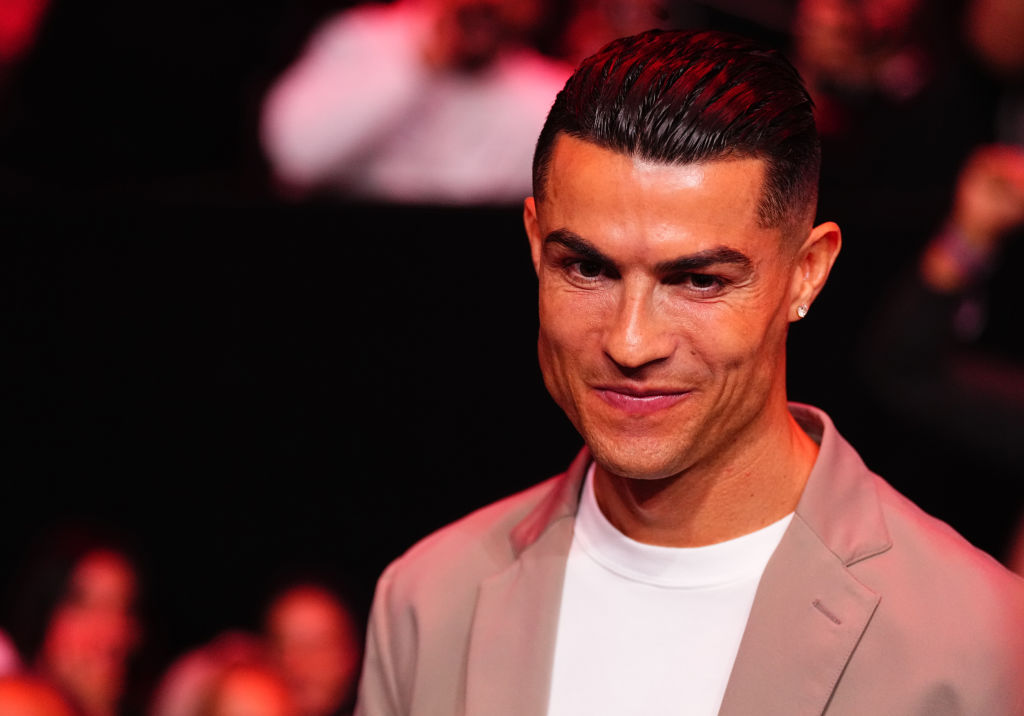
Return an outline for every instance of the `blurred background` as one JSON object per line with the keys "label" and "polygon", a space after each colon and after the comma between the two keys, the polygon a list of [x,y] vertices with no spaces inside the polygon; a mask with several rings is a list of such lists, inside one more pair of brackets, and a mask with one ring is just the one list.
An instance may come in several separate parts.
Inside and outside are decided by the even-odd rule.
{"label": "blurred background", "polygon": [[[486,503],[565,469],[581,442],[543,388],[536,362],[536,288],[520,217],[533,142],[555,93],[577,61],[614,37],[652,27],[704,27],[742,32],[784,50],[812,86],[825,147],[819,216],[843,226],[845,247],[829,286],[790,338],[790,398],[823,407],[874,470],[981,547],[1010,564],[1024,489],[1024,347],[1020,330],[1024,170],[1024,4],[1014,0],[662,0],[405,0],[371,7],[326,0],[264,2],[0,0],[0,322],[4,340],[0,392],[3,516],[0,520],[1,613],[0,673],[22,669],[55,684],[85,714],[201,712],[167,705],[171,664],[214,663],[197,682],[208,714],[232,688],[271,689],[278,678],[303,716],[343,713],[351,699],[339,685],[331,697],[302,699],[271,609],[292,588],[312,590],[338,637],[334,680],[348,679],[340,653],[356,654],[375,579],[387,563],[428,532]],[[59,627],[89,611],[92,573],[106,623],[106,677],[61,666]]]}

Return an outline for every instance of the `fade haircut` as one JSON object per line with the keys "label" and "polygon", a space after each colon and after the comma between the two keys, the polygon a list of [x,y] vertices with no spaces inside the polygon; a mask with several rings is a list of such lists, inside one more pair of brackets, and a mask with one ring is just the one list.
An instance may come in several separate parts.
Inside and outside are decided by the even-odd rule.
{"label": "fade haircut", "polygon": [[712,31],[652,31],[616,40],[582,62],[558,94],[539,137],[533,161],[533,189],[538,201],[544,196],[551,155],[557,137],[562,133],[644,161],[677,165],[735,158],[754,158],[764,160],[766,171],[758,211],[760,224],[767,228],[781,227],[785,235],[811,221],[816,208],[820,153],[820,144],[813,117],[813,102],[795,68],[778,52],[738,36]]}

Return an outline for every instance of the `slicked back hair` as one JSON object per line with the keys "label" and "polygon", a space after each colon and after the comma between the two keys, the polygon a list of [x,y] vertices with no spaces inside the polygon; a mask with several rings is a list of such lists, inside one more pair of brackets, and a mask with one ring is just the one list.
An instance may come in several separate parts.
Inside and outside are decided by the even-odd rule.
{"label": "slicked back hair", "polygon": [[813,119],[813,103],[797,71],[780,53],[739,36],[711,31],[652,31],[616,40],[582,62],[558,94],[539,137],[533,161],[534,196],[543,199],[553,147],[558,136],[563,133],[648,162],[678,165],[734,158],[756,158],[765,161],[766,171],[758,213],[762,227],[783,227],[784,234],[812,220],[816,205],[821,146]]}

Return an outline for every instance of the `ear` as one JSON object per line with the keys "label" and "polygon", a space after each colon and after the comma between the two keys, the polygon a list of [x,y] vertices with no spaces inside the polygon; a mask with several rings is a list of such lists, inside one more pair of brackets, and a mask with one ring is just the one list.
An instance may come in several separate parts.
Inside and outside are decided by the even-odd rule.
{"label": "ear", "polygon": [[531,196],[526,198],[524,202],[523,217],[525,229],[529,240],[533,265],[536,273],[539,277],[541,252],[543,244],[538,218],[535,199]]}
{"label": "ear", "polygon": [[789,320],[793,322],[802,318],[800,307],[804,307],[804,315],[822,289],[841,248],[841,233],[838,225],[833,222],[827,222],[812,228],[796,255],[793,271],[790,291]]}

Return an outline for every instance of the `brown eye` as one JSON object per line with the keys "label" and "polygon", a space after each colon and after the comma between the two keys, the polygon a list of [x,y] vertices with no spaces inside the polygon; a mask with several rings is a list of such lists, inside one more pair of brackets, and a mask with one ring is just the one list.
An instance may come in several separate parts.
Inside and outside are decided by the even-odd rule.
{"label": "brown eye", "polygon": [[710,289],[717,285],[718,279],[714,276],[703,274],[691,274],[689,278],[691,285],[695,288],[703,290]]}
{"label": "brown eye", "polygon": [[601,275],[602,267],[598,262],[582,261],[577,264],[579,273],[586,278],[595,278]]}
{"label": "brown eye", "polygon": [[692,295],[705,298],[718,296],[729,286],[730,282],[722,277],[714,274],[698,273],[681,273],[666,279],[665,283],[678,286]]}

